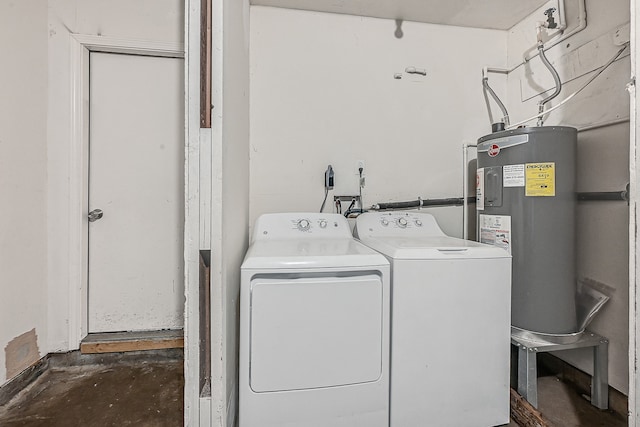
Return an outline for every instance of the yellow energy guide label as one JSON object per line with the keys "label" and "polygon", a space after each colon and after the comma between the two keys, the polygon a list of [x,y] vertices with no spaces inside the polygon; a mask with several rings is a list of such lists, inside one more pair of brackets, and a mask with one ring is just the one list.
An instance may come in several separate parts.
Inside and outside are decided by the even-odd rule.
{"label": "yellow energy guide label", "polygon": [[525,166],[525,176],[526,180],[525,191],[525,196],[539,197],[540,196],[555,196],[555,162],[547,162],[545,163],[527,163]]}

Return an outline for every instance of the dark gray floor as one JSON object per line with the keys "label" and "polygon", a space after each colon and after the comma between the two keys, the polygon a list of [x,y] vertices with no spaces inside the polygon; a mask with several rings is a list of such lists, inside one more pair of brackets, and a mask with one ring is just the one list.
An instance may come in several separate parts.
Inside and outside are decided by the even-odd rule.
{"label": "dark gray floor", "polygon": [[[0,407],[0,427],[24,426],[70,427],[77,426],[183,426],[183,364],[180,352],[169,354],[139,352],[135,354],[102,355],[89,357],[76,355],[64,363],[52,363],[47,371],[6,405]],[[539,377],[539,408],[545,418],[557,427],[621,427],[627,425],[627,419],[610,411],[601,411],[593,407],[577,390],[552,376]],[[512,422],[510,426],[518,426]]]}
{"label": "dark gray floor", "polygon": [[130,360],[123,356],[120,361],[78,366],[57,366],[51,367],[5,406],[0,406],[0,427],[25,426],[70,427],[77,426],[183,426],[183,395],[184,381],[182,360],[171,358],[160,360],[154,356],[146,360],[137,357]]}
{"label": "dark gray floor", "polygon": [[547,376],[538,378],[539,402],[539,409],[543,415],[552,425],[560,427],[622,427],[628,425],[626,418],[611,411],[602,411],[591,405],[585,396],[568,384],[564,383],[554,376]]}

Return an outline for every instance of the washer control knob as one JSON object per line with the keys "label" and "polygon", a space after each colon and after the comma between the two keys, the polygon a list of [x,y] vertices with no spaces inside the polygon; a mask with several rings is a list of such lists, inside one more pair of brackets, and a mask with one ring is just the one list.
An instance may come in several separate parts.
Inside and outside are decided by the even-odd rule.
{"label": "washer control knob", "polygon": [[423,225],[421,220],[418,219],[416,220],[415,221],[416,226],[420,226],[419,227]]}
{"label": "washer control knob", "polygon": [[323,229],[327,227],[327,221],[325,220],[320,220],[319,223],[320,228],[324,228]]}
{"label": "washer control knob", "polygon": [[400,227],[405,228],[407,225],[408,224],[406,218],[402,217],[397,220],[397,223]]}
{"label": "washer control knob", "polygon": [[308,231],[310,228],[310,224],[309,220],[305,219],[300,219],[297,224],[297,228],[301,231]]}
{"label": "washer control knob", "polygon": [[384,218],[381,220],[381,224],[386,227],[387,225],[388,227],[389,221],[385,218]]}

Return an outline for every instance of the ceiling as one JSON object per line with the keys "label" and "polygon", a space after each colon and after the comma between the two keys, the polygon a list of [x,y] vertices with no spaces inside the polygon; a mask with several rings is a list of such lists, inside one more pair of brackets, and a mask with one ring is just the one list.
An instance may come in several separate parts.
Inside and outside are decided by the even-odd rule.
{"label": "ceiling", "polygon": [[549,0],[250,0],[251,4],[314,11],[336,13],[380,18],[399,19],[428,23],[458,26],[507,30],[540,7],[544,5]]}

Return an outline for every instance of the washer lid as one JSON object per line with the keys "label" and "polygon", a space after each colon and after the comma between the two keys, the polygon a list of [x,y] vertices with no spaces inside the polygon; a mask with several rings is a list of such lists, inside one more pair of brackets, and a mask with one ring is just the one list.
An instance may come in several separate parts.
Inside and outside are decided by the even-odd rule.
{"label": "washer lid", "polygon": [[349,267],[384,266],[389,264],[383,256],[352,238],[342,239],[288,239],[255,241],[250,247],[242,265],[242,269],[298,269],[321,268],[345,268]]}
{"label": "washer lid", "polygon": [[450,237],[444,234],[438,225],[433,215],[424,212],[406,211],[391,211],[387,212],[371,212],[360,215],[356,221],[356,229],[357,235],[361,242],[391,258],[398,259],[444,259],[467,258],[501,258],[510,256],[506,251],[500,248],[467,240]]}
{"label": "washer lid", "polygon": [[393,259],[448,259],[491,258],[506,258],[511,257],[504,249],[472,241],[445,236],[406,236],[402,237],[394,236],[366,236],[360,240],[368,246]]}

